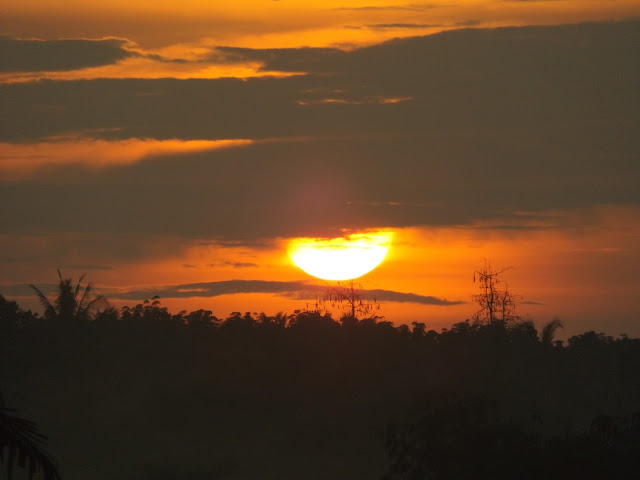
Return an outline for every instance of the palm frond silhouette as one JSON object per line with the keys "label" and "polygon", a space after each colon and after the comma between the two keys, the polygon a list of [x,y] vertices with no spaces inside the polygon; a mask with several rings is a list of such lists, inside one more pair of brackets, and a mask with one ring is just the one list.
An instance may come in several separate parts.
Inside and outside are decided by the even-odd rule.
{"label": "palm frond silhouette", "polygon": [[26,470],[30,479],[41,472],[44,480],[60,480],[60,475],[53,459],[44,449],[46,445],[46,437],[38,432],[35,423],[17,416],[14,409],[6,408],[0,395],[0,462],[8,480],[11,480],[16,466]]}
{"label": "palm frond silhouette", "polygon": [[90,281],[83,289],[81,284],[87,274],[81,274],[75,287],[72,285],[72,279],[63,279],[62,274],[58,268],[59,283],[57,295],[53,303],[48,298],[39,288],[32,284],[28,286],[34,291],[45,311],[44,314],[46,318],[56,318],[68,321],[73,320],[88,320],[102,308],[106,308],[109,306],[106,298],[100,295],[92,297],[93,284]]}

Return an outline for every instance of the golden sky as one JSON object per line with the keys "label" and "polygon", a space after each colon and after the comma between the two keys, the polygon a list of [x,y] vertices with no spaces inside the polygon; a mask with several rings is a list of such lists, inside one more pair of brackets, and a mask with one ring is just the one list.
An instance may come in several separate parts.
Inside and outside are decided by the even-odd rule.
{"label": "golden sky", "polygon": [[223,2],[9,0],[3,3],[0,19],[0,201],[4,209],[0,238],[0,292],[35,307],[23,285],[53,283],[56,267],[75,277],[84,272],[117,304],[134,303],[159,291],[172,310],[206,307],[222,318],[232,311],[291,312],[313,302],[319,291],[304,285],[321,283],[294,266],[287,255],[288,242],[297,237],[330,238],[349,233],[380,229],[394,231],[394,243],[382,265],[358,280],[365,289],[384,291],[381,314],[396,322],[424,321],[439,329],[474,314],[472,273],[487,259],[498,269],[512,267],[503,276],[521,299],[520,314],[541,324],[558,315],[567,325],[565,335],[589,329],[640,336],[639,167],[640,2],[636,0],[476,1],[451,2],[254,0]]}
{"label": "golden sky", "polygon": [[[211,47],[222,46],[256,48],[334,47],[349,49],[375,44],[390,39],[421,35],[459,28],[543,25],[636,18],[640,15],[640,3],[636,0],[532,0],[495,1],[467,0],[453,3],[441,0],[425,2],[390,1],[372,1],[244,0],[236,2],[218,2],[189,0],[184,2],[162,1],[137,2],[85,1],[10,0],[4,4],[0,26],[4,34],[22,39],[100,39],[113,37],[125,40],[127,50],[176,59],[200,59],[200,63],[187,65],[156,62],[150,57],[128,57],[116,63],[70,71],[39,73],[34,76],[61,79],[141,77],[150,78],[217,78],[223,76],[244,77],[258,75],[259,64],[249,62],[230,65],[207,62],[205,58]],[[5,81],[27,80],[34,77],[33,73],[17,75],[12,74],[0,76]]]}
{"label": "golden sky", "polygon": [[148,47],[170,45],[187,41],[209,39],[219,45],[274,48],[279,47],[357,45],[374,43],[388,38],[401,37],[463,26],[501,26],[572,23],[583,21],[616,20],[638,16],[639,6],[636,0],[578,0],[540,1],[466,0],[455,2],[440,0],[424,2],[376,0],[353,1],[263,0],[243,0],[235,2],[220,2],[204,0],[168,1],[69,1],[63,3],[51,0],[9,0],[3,4],[4,30],[10,35],[47,38],[55,37],[90,38],[111,36],[124,37]]}

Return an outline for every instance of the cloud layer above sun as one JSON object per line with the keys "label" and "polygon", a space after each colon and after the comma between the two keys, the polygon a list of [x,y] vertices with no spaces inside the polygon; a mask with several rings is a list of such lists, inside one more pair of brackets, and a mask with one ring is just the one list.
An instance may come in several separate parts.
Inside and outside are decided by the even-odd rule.
{"label": "cloud layer above sun", "polygon": [[[8,207],[2,228],[5,232],[60,231],[171,233],[251,242],[266,238],[334,236],[343,229],[450,225],[495,220],[523,227],[521,212],[592,207],[605,204],[637,204],[640,199],[636,180],[640,175],[638,124],[640,108],[638,91],[640,24],[636,22],[458,31],[389,42],[349,52],[323,49],[224,50],[225,61],[259,61],[265,69],[308,72],[291,77],[239,79],[131,79],[17,83],[1,85],[0,96],[3,105],[1,138],[8,146],[0,165],[28,171],[28,165],[47,165],[47,179],[34,175],[2,186],[0,198]],[[94,155],[80,147],[90,141],[113,142],[114,162],[107,159],[109,147]],[[85,139],[65,154],[51,145],[71,138]],[[99,222],[91,212],[109,209],[109,222]],[[140,153],[140,145],[156,146],[153,156]]]}
{"label": "cloud layer above sun", "polygon": [[[179,234],[247,242],[279,237],[325,237],[338,235],[344,229],[452,225],[494,220],[520,228],[530,219],[517,212],[586,208],[606,204],[637,204],[640,199],[635,179],[640,176],[640,141],[637,132],[640,98],[638,94],[640,22],[456,31],[399,40],[350,51],[335,49],[214,49],[210,55],[224,62],[258,62],[265,71],[304,72],[291,77],[266,77],[247,79],[108,79],[14,83],[0,85],[2,108],[0,139],[6,144],[0,164],[7,180],[0,192],[5,209],[3,232],[66,231],[118,233]],[[124,44],[116,41],[18,44],[27,50],[45,49],[23,60],[30,70],[37,70],[37,62],[69,69],[67,60],[49,60],[48,48],[85,52],[96,63],[119,57]],[[109,222],[99,221],[92,212],[108,210]]]}

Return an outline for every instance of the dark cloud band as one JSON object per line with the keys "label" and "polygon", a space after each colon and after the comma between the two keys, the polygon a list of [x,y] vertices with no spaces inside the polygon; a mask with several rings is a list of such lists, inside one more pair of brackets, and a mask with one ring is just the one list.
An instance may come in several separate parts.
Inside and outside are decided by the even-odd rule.
{"label": "dark cloud band", "polygon": [[589,208],[605,204],[640,204],[640,137],[636,134],[640,119],[640,21],[631,22],[457,31],[393,41],[349,52],[333,49],[219,49],[238,61],[262,61],[265,67],[310,73],[284,78],[160,80],[131,79],[33,83],[0,85],[0,140],[30,142],[71,132],[110,132],[111,138],[210,139],[249,138],[257,141],[242,148],[152,157],[131,165],[88,171],[71,168],[48,171],[42,178],[0,183],[0,204],[4,206],[0,233],[64,232],[168,234],[245,243],[280,237],[340,235],[341,229],[457,225],[491,220],[492,229],[523,229],[513,218],[515,212]]}
{"label": "dark cloud band", "polygon": [[87,40],[83,39],[63,40],[25,40],[6,37],[0,37],[0,72],[66,71],[112,64],[134,54],[124,48],[127,42],[121,39]]}
{"label": "dark cloud band", "polygon": [[[327,293],[329,286],[300,282],[288,282],[253,280],[228,280],[230,281],[207,282],[158,287],[151,287],[121,292],[104,290],[109,298],[125,300],[140,301],[151,298],[156,295],[162,298],[215,297],[223,295],[261,293],[274,294],[301,299],[315,299],[320,298]],[[363,290],[359,293],[365,298],[391,302],[441,306],[451,306],[466,303],[461,301],[451,301],[432,296],[426,296],[380,289]],[[3,287],[2,293],[13,296],[27,296],[33,293],[27,286],[21,285]],[[40,287],[48,294],[56,294],[56,285],[48,284]]]}

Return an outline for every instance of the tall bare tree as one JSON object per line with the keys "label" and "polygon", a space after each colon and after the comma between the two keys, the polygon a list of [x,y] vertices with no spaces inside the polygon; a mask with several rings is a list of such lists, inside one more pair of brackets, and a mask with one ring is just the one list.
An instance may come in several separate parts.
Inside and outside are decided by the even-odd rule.
{"label": "tall bare tree", "polygon": [[499,320],[506,323],[520,319],[516,313],[516,299],[512,293],[508,290],[508,285],[502,283],[500,275],[512,267],[509,267],[499,271],[493,271],[490,266],[489,262],[485,260],[485,264],[483,269],[474,272],[474,282],[478,281],[479,285],[480,293],[473,296],[474,301],[480,306],[480,310],[474,315],[474,320],[484,323],[492,324]]}
{"label": "tall bare tree", "polygon": [[324,298],[320,301],[323,304],[329,303],[333,308],[338,307],[350,318],[356,319],[360,316],[366,316],[380,310],[380,305],[375,298],[371,299],[366,298],[363,292],[362,286],[358,284],[353,280],[345,282],[339,282],[335,285],[328,288]]}

